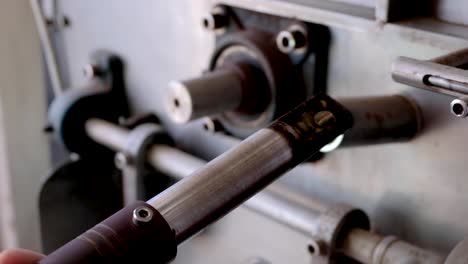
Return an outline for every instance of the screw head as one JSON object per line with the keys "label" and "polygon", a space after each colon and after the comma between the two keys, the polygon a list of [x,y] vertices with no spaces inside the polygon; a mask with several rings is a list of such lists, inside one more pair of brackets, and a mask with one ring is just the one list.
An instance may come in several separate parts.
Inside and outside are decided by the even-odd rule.
{"label": "screw head", "polygon": [[202,25],[206,30],[215,31],[223,30],[229,23],[229,18],[226,14],[224,8],[220,7],[215,7],[212,11],[203,17],[202,21]]}
{"label": "screw head", "polygon": [[462,118],[464,118],[468,116],[468,102],[467,104],[468,98],[459,98],[452,101],[450,107],[451,105],[451,113],[456,116]]}
{"label": "screw head", "polygon": [[304,51],[307,44],[307,38],[305,33],[303,29],[298,27],[294,27],[287,30],[284,30],[279,33],[276,38],[276,42],[278,49],[282,52],[287,54],[295,52]]}
{"label": "screw head", "polygon": [[151,221],[153,217],[153,211],[149,208],[146,206],[140,206],[136,208],[135,208],[133,212],[133,220],[134,224],[139,225],[147,223]]}

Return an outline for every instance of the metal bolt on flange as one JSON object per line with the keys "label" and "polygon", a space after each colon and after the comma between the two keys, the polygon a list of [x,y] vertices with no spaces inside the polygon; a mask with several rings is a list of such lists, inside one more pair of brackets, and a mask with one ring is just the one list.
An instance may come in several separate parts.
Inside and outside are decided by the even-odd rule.
{"label": "metal bolt on flange", "polygon": [[104,72],[99,65],[92,64],[88,64],[83,67],[83,74],[87,79],[91,79],[95,77],[100,77],[104,75]]}
{"label": "metal bolt on flange", "polygon": [[151,221],[153,217],[153,213],[151,209],[145,206],[141,206],[136,208],[135,208],[133,212],[133,223],[137,225],[147,223]]}
{"label": "metal bolt on flange", "polygon": [[126,154],[122,152],[119,152],[115,155],[114,159],[114,163],[117,168],[122,170],[123,169],[128,165],[130,164],[131,160],[131,158]]}
{"label": "metal bolt on flange", "polygon": [[219,121],[219,120],[208,117],[207,117],[203,119],[203,121],[202,125],[204,130],[211,133],[215,133],[224,130],[222,125]]}
{"label": "metal bolt on flange", "polygon": [[323,242],[322,242],[319,240],[310,240],[307,245],[307,249],[309,253],[313,256],[319,256],[323,254],[324,252],[324,247]]}
{"label": "metal bolt on flange", "polygon": [[212,11],[203,17],[202,22],[203,27],[208,30],[212,31],[224,29],[228,24],[229,23],[229,19],[225,11],[222,7],[215,7]]}
{"label": "metal bolt on flange", "polygon": [[281,31],[276,38],[276,42],[278,49],[282,52],[287,54],[295,52],[300,52],[305,51],[307,44],[307,40],[306,31],[302,27],[298,26],[293,26],[288,29]]}
{"label": "metal bolt on flange", "polygon": [[450,106],[451,112],[454,115],[461,118],[464,118],[468,116],[468,98],[464,97],[466,98],[459,98],[455,99],[452,101]]}

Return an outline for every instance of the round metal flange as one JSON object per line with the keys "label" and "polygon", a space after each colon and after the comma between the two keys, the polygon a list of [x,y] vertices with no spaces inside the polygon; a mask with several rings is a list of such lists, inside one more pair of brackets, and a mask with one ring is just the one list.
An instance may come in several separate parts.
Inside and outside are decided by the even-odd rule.
{"label": "round metal flange", "polygon": [[315,244],[320,245],[320,254],[315,254],[312,256],[315,263],[336,263],[337,257],[335,250],[346,234],[353,228],[358,228],[366,230],[370,230],[370,222],[366,213],[359,209],[357,209],[345,204],[337,204],[320,215],[317,226],[319,227],[312,233],[312,237],[315,242]]}
{"label": "round metal flange", "polygon": [[301,101],[305,99],[305,92],[298,83],[294,67],[289,57],[277,49],[273,35],[262,31],[249,30],[226,35],[219,42],[210,64],[210,71],[225,66],[233,61],[237,62],[241,62],[255,66],[264,74],[269,88],[269,97],[263,111],[255,114],[250,113],[246,114],[238,111],[231,111],[221,114],[218,118],[227,131],[238,137],[247,137],[258,129],[266,126],[276,117],[288,110]]}
{"label": "round metal flange", "polygon": [[117,121],[116,109],[112,107],[102,107],[103,105],[108,106],[110,98],[108,93],[108,89],[98,82],[91,86],[84,88],[71,90],[57,98],[53,101],[49,109],[48,118],[55,134],[58,138],[65,146],[70,151],[82,155],[86,153],[93,153],[100,152],[105,148],[88,137],[85,128],[85,122],[90,118],[99,118],[111,121]]}

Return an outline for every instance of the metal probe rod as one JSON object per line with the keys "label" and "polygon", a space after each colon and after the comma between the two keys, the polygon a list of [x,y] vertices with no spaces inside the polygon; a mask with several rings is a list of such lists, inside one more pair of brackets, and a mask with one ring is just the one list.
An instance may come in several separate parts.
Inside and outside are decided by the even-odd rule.
{"label": "metal probe rod", "polygon": [[234,148],[211,161],[200,169],[175,184],[147,202],[138,202],[127,206],[58,249],[39,262],[43,264],[56,263],[99,263],[151,258],[155,263],[167,263],[175,257],[178,245],[207,226],[222,217],[271,183],[280,176],[317,152],[324,146],[351,127],[353,122],[351,114],[337,102],[325,95],[319,95],[308,100],[277,120],[268,128],[262,129],[242,142]]}
{"label": "metal probe rod", "polygon": [[337,103],[327,96],[322,95],[312,98],[274,122],[269,128],[261,129],[232,149],[211,161],[203,167],[148,201],[148,204],[155,208],[164,218],[175,232],[176,242],[181,243],[202,229],[220,218],[275,180],[281,175],[294,167],[318,151],[325,145],[352,126],[352,115]]}
{"label": "metal probe rod", "polygon": [[[298,195],[277,184],[273,184],[243,203],[243,206],[272,220],[289,227],[305,235],[312,236],[320,227],[319,216],[333,206],[333,204],[326,204],[319,200]],[[386,246],[388,239],[384,240],[383,236],[372,232],[360,229],[352,229],[345,237],[344,241],[337,250],[349,257],[363,263],[400,263],[406,261],[423,263],[443,263],[443,257],[435,253],[422,249],[393,237],[392,246],[383,251],[379,249]],[[149,164],[159,171],[175,179],[180,180],[206,165],[206,161],[178,149],[165,145],[154,145],[148,152],[147,159]],[[88,135],[97,142],[117,151],[123,150],[129,131],[104,120],[94,119],[88,121],[87,126]],[[374,260],[380,258],[380,262]]]}

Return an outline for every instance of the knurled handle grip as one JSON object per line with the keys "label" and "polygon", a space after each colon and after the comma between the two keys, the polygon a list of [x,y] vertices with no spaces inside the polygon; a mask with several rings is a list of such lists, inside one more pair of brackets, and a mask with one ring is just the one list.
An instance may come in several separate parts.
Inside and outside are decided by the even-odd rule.
{"label": "knurled handle grip", "polygon": [[146,260],[152,263],[166,263],[172,260],[176,256],[177,248],[174,233],[166,221],[157,210],[146,203],[141,201],[125,207],[108,218],[87,231],[50,254],[45,258],[38,262],[40,264],[64,264],[87,263],[136,263],[142,260]]}

